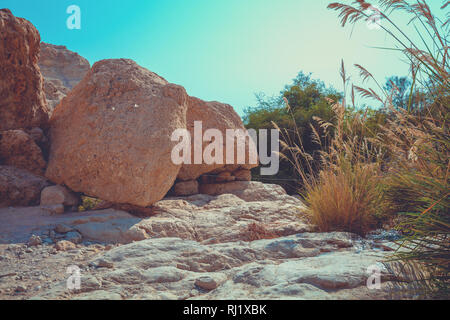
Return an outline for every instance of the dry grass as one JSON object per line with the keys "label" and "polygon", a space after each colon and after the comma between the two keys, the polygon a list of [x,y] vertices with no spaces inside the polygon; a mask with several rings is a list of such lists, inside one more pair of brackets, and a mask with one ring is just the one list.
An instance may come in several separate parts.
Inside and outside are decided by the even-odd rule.
{"label": "dry grass", "polygon": [[[313,118],[324,131],[322,138],[312,124],[311,126],[313,133],[312,139],[322,148],[316,155],[307,154],[301,144],[296,144],[287,130],[274,125],[280,131],[282,150],[280,157],[291,164],[295,169],[304,187],[300,192],[305,200],[310,219],[317,226],[320,231],[342,231],[351,232],[363,235],[378,226],[386,203],[383,198],[384,191],[380,183],[382,178],[381,167],[381,161],[384,156],[382,149],[371,142],[370,134],[365,131],[366,114],[346,112],[345,97],[341,103],[335,102],[332,107],[336,117],[333,123],[325,122],[318,118]],[[342,61],[341,72],[344,88],[347,87],[347,78],[344,64]],[[287,99],[285,99],[286,107],[290,110]],[[295,129],[299,135],[299,128],[294,126]],[[312,169],[319,167],[319,171]]]}
{"label": "dry grass", "polygon": [[[380,147],[387,155],[383,164],[387,171],[381,183],[385,188],[384,201],[399,218],[397,228],[405,235],[400,243],[403,249],[397,252],[395,257],[405,263],[423,265],[427,267],[427,276],[419,280],[423,285],[424,297],[443,298],[447,300],[450,296],[450,195],[449,191],[450,169],[450,134],[448,126],[450,104],[449,49],[448,41],[450,21],[447,11],[447,21],[442,21],[433,13],[425,0],[410,1],[400,0],[378,0],[382,20],[381,28],[396,41],[397,47],[385,49],[400,51],[410,64],[410,74],[412,81],[406,110],[395,109],[392,104],[392,99],[397,89],[394,84],[392,92],[386,92],[366,69],[358,65],[363,81],[373,80],[380,91],[355,87],[361,95],[383,103],[390,116],[388,122],[380,128],[381,132],[372,142]],[[329,4],[329,8],[338,11],[342,25],[368,19],[365,9],[373,5],[365,0],[357,0],[351,5],[336,3]],[[389,17],[393,11],[401,12],[410,16],[410,25],[415,29],[418,42]],[[450,2],[443,2],[442,10],[449,6]]]}
{"label": "dry grass", "polygon": [[[307,154],[302,145],[295,144],[291,137],[293,133],[274,125],[280,132],[283,148],[280,156],[294,167],[304,187],[300,191],[306,202],[312,221],[323,231],[348,231],[363,234],[376,226],[378,218],[395,217],[398,229],[405,235],[400,243],[404,250],[396,252],[395,258],[407,264],[419,264],[425,266],[427,276],[422,280],[425,297],[449,299],[450,293],[450,195],[449,191],[450,169],[450,136],[448,125],[450,102],[450,83],[449,79],[450,61],[448,41],[450,19],[441,22],[431,11],[426,1],[378,0],[382,20],[381,28],[396,41],[397,47],[387,49],[401,52],[410,64],[410,74],[412,81],[406,110],[393,108],[393,97],[398,89],[394,84],[392,92],[388,92],[377,81],[369,71],[359,64],[355,64],[363,82],[372,81],[377,88],[365,88],[349,83],[343,62],[341,69],[344,92],[344,99],[332,106],[337,118],[334,124],[315,119],[326,133],[320,137],[312,125],[313,133],[312,139],[322,147],[318,154]],[[362,114],[348,111],[346,97],[348,88],[351,88],[351,105],[355,108],[355,92],[364,98],[371,98],[383,105],[389,120],[375,132],[370,132],[366,124],[367,111]],[[332,3],[328,8],[338,11],[342,26],[369,19],[365,10],[373,5],[365,0],[356,0],[352,4]],[[389,18],[392,11],[402,11],[411,16],[410,24],[415,28],[420,44],[414,43],[405,31]],[[449,6],[449,1],[442,8]],[[312,169],[319,167],[319,171]]]}
{"label": "dry grass", "polygon": [[379,173],[375,165],[359,165],[347,170],[340,170],[334,171],[328,170],[320,172],[318,182],[314,183],[307,191],[306,202],[314,224],[318,226],[319,230],[323,232],[336,231],[346,231],[363,235],[377,226],[377,221],[376,217],[380,210],[381,200],[381,193],[379,189]]}

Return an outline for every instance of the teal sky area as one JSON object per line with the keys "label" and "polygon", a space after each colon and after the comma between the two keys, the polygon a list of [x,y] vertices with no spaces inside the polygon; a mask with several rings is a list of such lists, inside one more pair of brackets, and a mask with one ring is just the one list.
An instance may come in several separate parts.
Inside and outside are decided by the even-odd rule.
{"label": "teal sky area", "polygon": [[[382,82],[390,75],[408,75],[408,65],[400,60],[398,53],[370,48],[375,46],[390,47],[394,44],[382,30],[370,30],[363,21],[354,28],[350,26],[341,29],[336,13],[326,8],[331,1],[327,0],[175,0],[108,0],[0,0],[0,7],[11,9],[14,15],[25,18],[33,23],[40,32],[42,41],[65,46],[88,59],[91,64],[101,59],[114,58],[129,58],[174,83],[184,86],[189,94],[205,100],[215,100],[231,104],[242,116],[244,107],[256,105],[255,93],[263,92],[267,95],[276,95],[301,71],[308,73],[337,89],[342,90],[339,74],[340,60],[344,60],[355,81],[358,77],[352,66],[356,63],[363,65]],[[81,30],[69,30],[66,26],[67,15],[66,10],[69,5],[78,5],[81,10]],[[441,0],[429,1],[434,11],[440,12]],[[401,24],[406,24],[409,19],[393,16]]]}

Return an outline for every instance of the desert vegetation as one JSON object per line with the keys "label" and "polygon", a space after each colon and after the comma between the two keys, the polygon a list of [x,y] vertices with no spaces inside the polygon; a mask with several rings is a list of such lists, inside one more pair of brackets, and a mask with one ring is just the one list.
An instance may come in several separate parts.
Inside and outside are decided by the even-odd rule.
{"label": "desert vegetation", "polygon": [[[309,215],[320,231],[348,231],[363,235],[376,228],[384,227],[395,228],[402,234],[398,250],[391,258],[405,264],[414,264],[425,271],[420,283],[426,297],[449,298],[450,247],[449,234],[450,229],[449,200],[450,143],[448,126],[449,104],[449,68],[448,35],[449,20],[442,21],[432,13],[427,1],[380,0],[374,4],[381,8],[382,30],[398,44],[394,47],[384,49],[399,51],[410,64],[409,77],[390,77],[384,86],[363,66],[355,64],[366,87],[355,85],[347,75],[344,61],[341,67],[343,93],[328,89],[321,83],[301,73],[292,86],[286,88],[279,99],[260,100],[259,107],[247,110],[246,122],[249,127],[267,126],[269,121],[280,131],[282,148],[281,156],[285,161],[280,180],[289,175],[295,176],[298,182],[290,187],[296,189],[306,203]],[[352,4],[332,3],[327,8],[337,11],[342,27],[370,19],[366,12],[373,4],[358,0]],[[391,18],[392,12],[408,14],[417,34],[411,35]],[[373,107],[358,104],[358,96],[375,101]],[[448,1],[441,9],[448,9]]]}

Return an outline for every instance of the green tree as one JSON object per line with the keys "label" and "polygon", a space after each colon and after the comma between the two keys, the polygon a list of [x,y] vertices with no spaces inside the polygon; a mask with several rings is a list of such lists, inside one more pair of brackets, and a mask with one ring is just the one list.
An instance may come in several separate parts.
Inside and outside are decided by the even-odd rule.
{"label": "green tree", "polygon": [[[257,129],[274,129],[273,123],[276,123],[279,127],[287,129],[292,133],[292,138],[295,143],[301,143],[308,153],[315,155],[321,146],[313,142],[312,136],[314,129],[320,136],[324,131],[312,117],[317,117],[327,122],[333,122],[334,114],[331,107],[332,103],[341,99],[341,94],[332,88],[327,88],[321,80],[312,79],[311,74],[307,74],[300,72],[294,80],[292,84],[288,85],[281,91],[279,96],[273,97],[267,97],[263,94],[256,95],[257,101],[256,107],[250,107],[245,110],[244,122],[247,128]],[[265,182],[271,182],[280,184],[290,193],[294,193],[298,191],[300,182],[298,180],[292,167],[287,162],[281,161],[279,173],[273,177],[262,177],[258,175],[259,170],[255,170],[254,176],[257,181],[259,179]],[[289,110],[285,107],[284,99],[288,100],[291,110]],[[300,133],[300,142],[294,129],[296,125]]]}

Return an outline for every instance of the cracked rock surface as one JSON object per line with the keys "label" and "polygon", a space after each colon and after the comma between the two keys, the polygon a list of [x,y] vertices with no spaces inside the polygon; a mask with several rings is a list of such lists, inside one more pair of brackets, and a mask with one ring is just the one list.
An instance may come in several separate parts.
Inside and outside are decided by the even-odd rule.
{"label": "cracked rock surface", "polygon": [[[123,211],[111,209],[53,215],[48,211],[37,207],[0,209],[0,299],[246,299],[384,299],[402,293],[394,284],[400,277],[389,266],[382,263],[395,247],[390,236],[374,235],[365,240],[351,233],[315,233],[303,211],[302,203],[296,198],[288,196],[276,186],[251,183],[247,190],[217,196],[201,195],[162,199],[151,208],[153,216],[140,218]],[[366,285],[369,276],[368,267],[379,268],[382,282],[381,290],[369,290]],[[66,271],[75,266],[80,270],[80,288],[71,289],[66,285],[71,274]]]}

